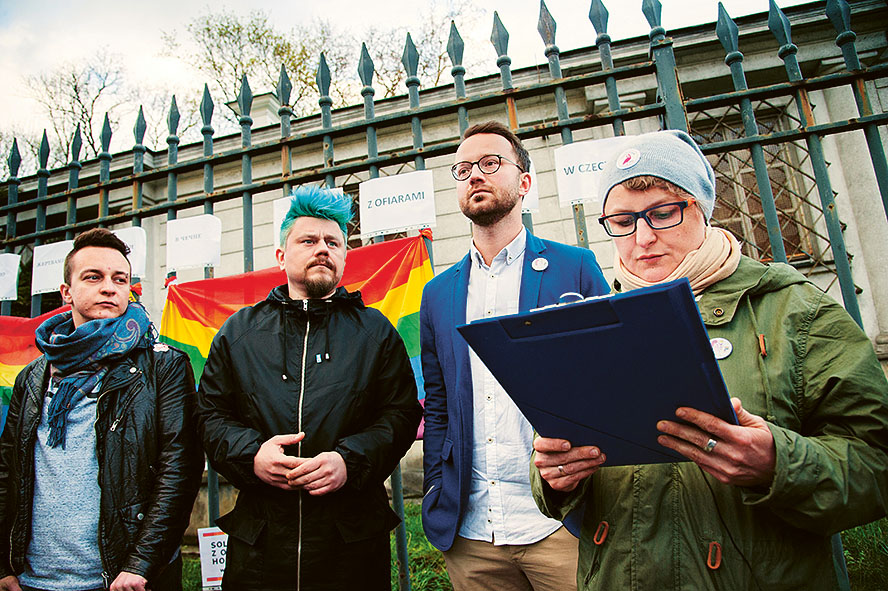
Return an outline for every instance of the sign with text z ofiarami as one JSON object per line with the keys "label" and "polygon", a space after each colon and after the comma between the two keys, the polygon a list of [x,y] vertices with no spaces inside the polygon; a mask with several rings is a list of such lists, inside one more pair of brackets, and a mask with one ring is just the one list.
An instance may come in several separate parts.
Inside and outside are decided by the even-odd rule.
{"label": "sign with text z ofiarami", "polygon": [[435,226],[434,188],[431,171],[417,171],[393,176],[373,179],[360,183],[359,188],[361,237],[366,238],[403,231]]}

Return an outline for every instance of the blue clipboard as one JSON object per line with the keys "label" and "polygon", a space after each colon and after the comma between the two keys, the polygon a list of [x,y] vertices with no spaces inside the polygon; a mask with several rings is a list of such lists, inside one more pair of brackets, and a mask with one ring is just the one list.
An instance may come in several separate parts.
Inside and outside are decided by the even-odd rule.
{"label": "blue clipboard", "polygon": [[675,420],[675,410],[682,405],[695,408],[737,425],[737,419],[687,279],[682,279],[630,292],[562,304],[518,314],[485,319],[456,327],[540,435],[570,440],[575,445],[597,445],[606,455],[606,466],[687,461],[682,456],[658,444],[656,422],[665,419]]}

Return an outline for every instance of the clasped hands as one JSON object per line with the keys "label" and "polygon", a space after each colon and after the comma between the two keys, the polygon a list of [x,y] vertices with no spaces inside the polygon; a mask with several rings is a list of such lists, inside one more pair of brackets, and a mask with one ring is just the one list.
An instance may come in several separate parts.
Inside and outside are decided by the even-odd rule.
{"label": "clasped hands", "polygon": [[[679,453],[695,463],[722,483],[738,486],[769,486],[773,479],[776,459],[776,454],[773,436],[764,419],[745,410],[737,397],[731,400],[740,425],[730,424],[710,414],[686,407],[677,408],[676,417],[687,423],[665,420],[657,422],[657,428],[661,433],[657,440],[660,444]],[[571,492],[582,480],[595,473],[606,460],[606,454],[594,446],[572,446],[568,440],[539,437],[534,442],[535,455],[534,462],[542,477],[554,491]]]}
{"label": "clasped hands", "polygon": [[305,489],[310,495],[319,496],[334,492],[342,487],[347,479],[346,465],[341,455],[333,451],[323,452],[313,457],[303,458],[284,454],[284,446],[294,445],[303,440],[305,434],[301,432],[296,434],[275,435],[263,443],[253,460],[253,470],[257,477],[267,484],[285,490],[294,490]]}

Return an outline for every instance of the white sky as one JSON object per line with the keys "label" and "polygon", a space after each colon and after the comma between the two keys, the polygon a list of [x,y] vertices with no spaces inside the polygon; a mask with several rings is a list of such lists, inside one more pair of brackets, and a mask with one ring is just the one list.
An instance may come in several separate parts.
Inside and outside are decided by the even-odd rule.
{"label": "white sky", "polygon": [[[284,30],[317,16],[328,18],[335,24],[354,31],[357,54],[360,49],[360,32],[368,23],[382,27],[403,25],[408,27],[419,18],[423,4],[414,0],[384,0],[376,2],[349,0],[326,0],[320,3],[301,0],[252,0],[248,2],[192,0],[150,0],[146,2],[94,0],[0,0],[0,130],[13,128],[37,132],[45,126],[23,83],[23,77],[51,70],[62,62],[85,60],[101,49],[120,57],[129,76],[135,76],[153,87],[175,89],[183,84],[196,88],[202,87],[203,77],[175,58],[160,55],[163,48],[162,31],[184,30],[184,25],[209,9],[225,8],[244,15],[251,10],[262,10],[268,13],[270,21]],[[492,11],[497,10],[510,35],[509,53],[515,68],[545,62],[543,43],[536,29],[539,12],[539,0],[478,1],[491,13],[490,23],[477,25],[486,40],[492,27]],[[556,44],[563,51],[594,45],[596,34],[587,16],[591,2],[574,0],[548,0],[547,5],[557,24]],[[717,20],[717,0],[663,0],[663,24],[667,30]],[[641,0],[604,0],[610,14],[608,32],[614,40],[647,34],[649,28],[640,9]],[[767,0],[723,0],[727,11],[734,18],[747,14],[768,11]],[[495,62],[493,46],[485,44],[490,53],[479,57]],[[799,4],[802,0],[777,0],[781,7]],[[461,24],[457,18],[457,25],[465,39],[470,23]],[[132,122],[122,122],[129,136]]]}

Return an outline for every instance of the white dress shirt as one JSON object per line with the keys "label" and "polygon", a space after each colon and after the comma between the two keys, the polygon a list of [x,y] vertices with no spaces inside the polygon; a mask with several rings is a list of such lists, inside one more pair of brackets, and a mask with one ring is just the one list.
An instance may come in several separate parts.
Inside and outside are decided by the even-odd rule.
{"label": "white dress shirt", "polygon": [[[546,537],[561,527],[561,523],[543,516],[532,499],[529,476],[533,431],[529,423],[476,354],[470,348],[470,366],[472,375],[474,411],[472,473],[468,503],[458,534],[463,538],[492,542],[497,545],[520,545],[534,543]],[[493,258],[490,266],[486,265],[479,251],[472,245],[470,255],[471,261],[466,308],[466,322],[490,317],[516,313],[519,309],[519,296],[526,241],[526,230],[522,230],[515,239]]]}

